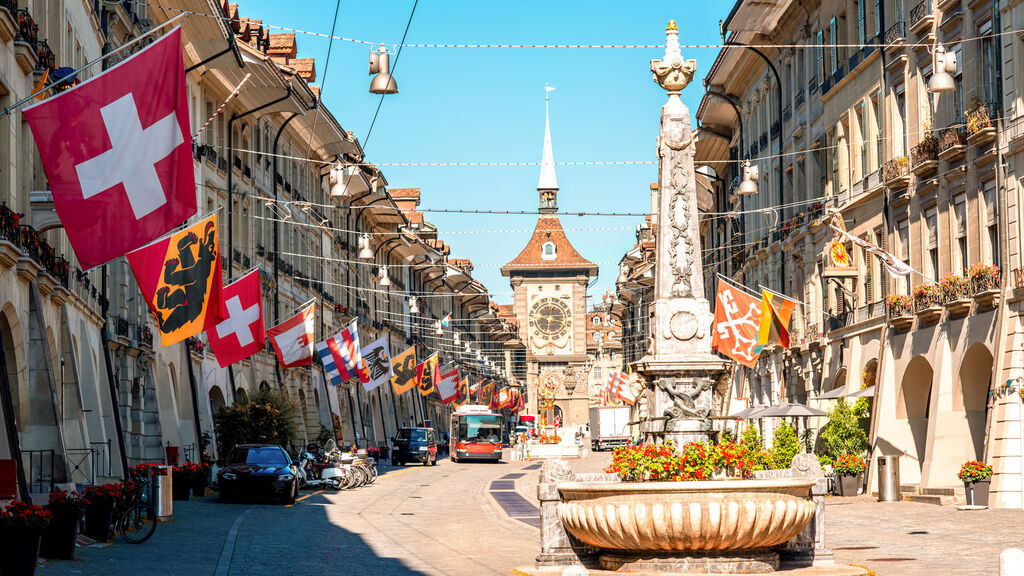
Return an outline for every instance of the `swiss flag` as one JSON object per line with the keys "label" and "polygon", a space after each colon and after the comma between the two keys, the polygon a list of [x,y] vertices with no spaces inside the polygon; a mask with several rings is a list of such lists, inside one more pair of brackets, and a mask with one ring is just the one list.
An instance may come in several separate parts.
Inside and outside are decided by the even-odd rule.
{"label": "swiss flag", "polygon": [[148,47],[114,67],[72,89],[23,110],[35,139],[54,200],[54,206],[83,269],[88,269],[103,264],[149,242],[185,222],[197,211],[180,28],[175,29]]}
{"label": "swiss flag", "polygon": [[283,368],[310,365],[312,358],[314,347],[315,313],[315,304],[311,302],[301,311],[287,320],[271,328],[267,332],[270,337],[279,361]]}
{"label": "swiss flag", "polygon": [[224,367],[247,358],[264,348],[265,342],[264,322],[262,308],[259,270],[256,269],[222,288],[224,320],[207,331],[210,346],[220,366]]}

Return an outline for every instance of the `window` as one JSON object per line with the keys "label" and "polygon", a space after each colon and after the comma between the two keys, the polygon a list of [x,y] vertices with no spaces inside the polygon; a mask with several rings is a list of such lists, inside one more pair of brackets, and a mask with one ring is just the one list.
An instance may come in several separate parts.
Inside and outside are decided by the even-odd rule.
{"label": "window", "polygon": [[959,41],[952,50],[956,54],[957,64],[956,71],[954,75],[954,81],[956,88],[954,95],[954,117],[950,124],[957,124],[962,123],[964,115],[964,99],[962,65],[962,44]]}
{"label": "window", "polygon": [[553,260],[557,257],[555,244],[552,242],[547,242],[542,245],[542,256],[541,254],[543,260]]}
{"label": "window", "polygon": [[[988,20],[979,26],[978,30],[980,59],[979,74],[980,74],[979,95],[981,101],[987,105],[991,105],[995,100],[995,76],[997,68],[995,62],[994,47],[994,39],[991,35],[992,31],[992,21]],[[995,110],[989,110],[990,115],[996,114]]]}
{"label": "window", "polygon": [[905,155],[906,120],[907,114],[907,109],[905,88],[905,84],[901,83],[896,87],[895,108],[895,132],[893,135],[893,158]]}
{"label": "window", "polygon": [[925,272],[933,281],[938,281],[939,270],[938,249],[938,231],[937,210],[934,206],[925,210],[924,215],[926,229],[927,233],[926,240],[926,267]]}
{"label": "window", "polygon": [[867,101],[861,101],[860,105],[854,110],[857,117],[857,123],[859,131],[857,142],[857,150],[859,150],[859,165],[855,167],[855,180],[858,181],[866,177],[869,171],[868,166],[868,149],[867,142],[868,138],[867,127]]}
{"label": "window", "polygon": [[879,104],[882,100],[882,93],[880,89],[871,99],[871,113],[873,114],[875,122],[875,130],[873,136],[875,143],[874,149],[875,153],[874,161],[870,165],[869,171],[873,172],[879,169],[883,162],[883,146],[882,113]]}
{"label": "window", "polygon": [[956,265],[959,269],[959,274],[966,275],[968,268],[967,223],[967,206],[965,194],[961,194],[953,198],[953,214],[954,220],[952,229],[956,237],[955,247],[956,251],[954,255]]}
{"label": "window", "polygon": [[985,246],[985,253],[982,255],[986,263],[992,265],[999,265],[999,243],[997,221],[997,198],[996,194],[995,179],[987,181],[983,185],[983,192],[985,208],[984,219],[986,231],[984,240]]}

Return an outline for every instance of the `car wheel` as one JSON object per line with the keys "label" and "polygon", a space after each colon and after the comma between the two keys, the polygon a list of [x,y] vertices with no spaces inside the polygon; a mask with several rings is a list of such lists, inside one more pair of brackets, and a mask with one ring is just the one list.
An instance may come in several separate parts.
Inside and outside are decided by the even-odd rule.
{"label": "car wheel", "polygon": [[284,503],[290,505],[295,504],[298,491],[297,483],[293,483],[292,489],[289,496],[285,498]]}

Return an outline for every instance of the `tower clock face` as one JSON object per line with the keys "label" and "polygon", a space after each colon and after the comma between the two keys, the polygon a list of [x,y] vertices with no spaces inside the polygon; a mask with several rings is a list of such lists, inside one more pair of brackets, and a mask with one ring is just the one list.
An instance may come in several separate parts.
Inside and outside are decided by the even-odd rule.
{"label": "tower clock face", "polygon": [[560,298],[545,297],[537,300],[530,309],[529,321],[537,337],[551,341],[559,340],[568,333],[571,325],[571,311],[569,305]]}

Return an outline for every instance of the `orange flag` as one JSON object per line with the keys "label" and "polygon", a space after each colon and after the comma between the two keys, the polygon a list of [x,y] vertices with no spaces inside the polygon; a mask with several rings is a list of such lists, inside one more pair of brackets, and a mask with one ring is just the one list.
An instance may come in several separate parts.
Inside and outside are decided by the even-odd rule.
{"label": "orange flag", "polygon": [[169,234],[126,255],[141,292],[156,317],[163,346],[169,346],[214,326],[223,320],[221,291],[222,277],[216,214],[212,214],[189,227]]}
{"label": "orange flag", "polygon": [[756,348],[758,332],[762,313],[762,304],[759,298],[719,280],[715,305],[714,328],[712,335],[712,348],[745,366],[752,368],[756,365],[760,350]]}
{"label": "orange flag", "polygon": [[422,396],[427,396],[434,392],[438,377],[438,357],[436,353],[426,359],[417,366],[417,380],[420,392]]}
{"label": "orange flag", "polygon": [[417,376],[417,364],[416,360],[415,347],[409,347],[407,350],[393,357],[392,360],[393,374],[391,380],[393,390],[396,395],[400,395],[408,391],[417,385],[418,381]]}
{"label": "orange flag", "polygon": [[778,343],[788,350],[789,346],[789,338],[788,327],[791,316],[796,306],[796,302],[787,298],[763,290],[761,316],[756,349],[759,352],[764,346]]}

